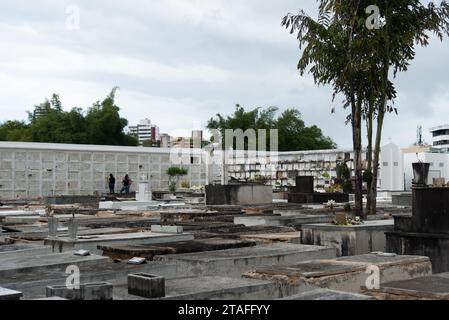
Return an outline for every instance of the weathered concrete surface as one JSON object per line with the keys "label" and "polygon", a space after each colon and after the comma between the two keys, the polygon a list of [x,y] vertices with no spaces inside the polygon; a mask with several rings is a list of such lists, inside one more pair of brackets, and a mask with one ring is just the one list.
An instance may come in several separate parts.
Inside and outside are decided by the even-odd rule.
{"label": "weathered concrete surface", "polygon": [[243,212],[236,213],[232,212],[212,211],[183,209],[185,210],[174,210],[158,211],[162,223],[168,223],[189,222],[213,221],[228,222],[233,222],[235,216],[243,216]]}
{"label": "weathered concrete surface", "polygon": [[154,257],[155,260],[173,262],[177,263],[178,271],[184,274],[201,275],[208,275],[225,274],[228,276],[240,276],[245,272],[250,270],[258,266],[269,265],[283,265],[299,261],[331,258],[335,257],[335,249],[327,247],[301,245],[284,243],[278,244],[264,245],[247,248],[232,249],[217,251],[159,256]]}
{"label": "weathered concrete surface", "polygon": [[194,231],[195,238],[208,238],[217,237],[231,239],[240,239],[242,235],[259,234],[278,233],[294,232],[297,231],[293,228],[289,227],[263,226],[246,227],[242,225],[229,225],[227,226],[219,227],[208,230],[204,230]]}
{"label": "weathered concrete surface", "polygon": [[71,204],[84,203],[99,203],[101,198],[100,196],[88,196],[90,195],[77,196],[73,195],[69,196],[68,195],[66,196],[55,196],[45,197],[44,201],[45,201],[46,204],[55,205]]}
{"label": "weathered concrete surface", "polygon": [[0,300],[20,300],[23,294],[22,293],[22,292],[1,287],[0,288]]}
{"label": "weathered concrete surface", "polygon": [[[189,277],[166,280],[165,289],[167,295],[159,300],[248,300],[271,299],[275,299],[282,296],[280,291],[276,284],[268,281],[238,278],[233,278],[217,276],[206,276],[202,277]],[[127,288],[123,286],[115,288],[114,299],[133,300],[141,300],[145,298],[135,296],[127,294]]]}
{"label": "weathered concrete surface", "polygon": [[[43,240],[49,236],[48,228],[44,225],[33,225],[29,226],[18,226],[4,227],[4,230],[8,230],[7,235],[13,239],[21,239],[31,241],[36,241]],[[100,228],[92,229],[85,227],[78,227],[78,236],[80,237],[97,235],[106,234],[119,234],[132,233],[136,231],[136,229],[128,228]],[[57,232],[57,237],[66,237],[69,235],[67,227],[58,227]]]}
{"label": "weathered concrete surface", "polygon": [[211,238],[209,239],[202,239],[180,242],[175,242],[157,245],[131,245],[101,246],[97,249],[103,251],[103,255],[108,256],[113,259],[130,259],[133,257],[143,257],[149,260],[153,260],[153,256],[160,255],[182,253],[200,252],[209,251],[230,249],[234,248],[249,247],[257,244],[253,241],[246,241],[229,239]]}
{"label": "weathered concrete surface", "polygon": [[[88,283],[107,282],[111,283],[115,286],[120,285],[126,285],[128,274],[137,273],[148,273],[160,275],[169,278],[184,276],[176,273],[176,266],[172,263],[151,262],[141,265],[131,265],[124,263],[115,263],[109,260],[101,260],[99,263],[85,264],[80,265],[75,263],[80,269],[81,283]],[[31,268],[20,272],[20,276],[10,277],[0,277],[0,283],[5,287],[23,292],[25,299],[33,299],[46,297],[46,286],[66,285],[67,276],[65,268],[53,269],[55,268],[45,268],[38,272],[34,272]]]}
{"label": "weathered concrete surface", "polygon": [[363,292],[380,300],[449,300],[449,273],[443,273],[407,280],[390,282],[382,284],[381,288],[369,290],[365,288]]}
{"label": "weathered concrete surface", "polygon": [[374,298],[367,295],[360,294],[333,290],[321,288],[309,291],[295,295],[289,296],[282,299],[281,300],[329,300],[371,300]]}
{"label": "weathered concrete surface", "polygon": [[116,210],[138,211],[147,210],[156,210],[161,207],[162,203],[161,202],[153,201],[144,202],[132,201],[121,201],[117,202],[109,201],[103,201],[99,203],[99,209]]}
{"label": "weathered concrete surface", "polygon": [[48,238],[43,243],[52,247],[54,252],[63,252],[84,249],[92,252],[101,254],[101,252],[97,249],[99,245],[116,245],[139,244],[160,244],[169,242],[193,240],[193,235],[188,233],[175,235],[169,234],[162,234],[150,232],[139,232],[135,233],[118,234],[106,235],[96,235],[91,237],[79,238],[75,240],[70,238],[62,238],[52,239]]}
{"label": "weathered concrete surface", "polygon": [[86,300],[90,301],[105,300],[113,300],[113,284],[104,282],[102,283],[92,283],[80,284],[79,289],[69,289],[66,285],[52,286],[47,286],[46,291],[47,297],[59,297],[70,300]]}
{"label": "weathered concrete surface", "polygon": [[11,244],[0,245],[0,260],[8,258],[23,257],[31,257],[36,255],[49,254],[52,252],[51,247],[47,246],[38,245],[21,243]]}
{"label": "weathered concrete surface", "polygon": [[378,221],[366,221],[363,225],[345,226],[340,226],[332,224],[319,224],[303,225],[302,230],[302,242],[305,244],[331,246],[337,249],[337,256],[347,256],[364,254],[376,251],[386,252],[386,239],[385,232],[394,230],[394,220],[380,220]]}
{"label": "weathered concrete surface", "polygon": [[97,265],[109,260],[108,258],[94,255],[83,257],[75,256],[72,251],[67,253],[57,254],[50,254],[36,255],[32,257],[28,256],[10,257],[0,258],[0,279],[11,278],[8,280],[19,279],[24,272],[33,272],[38,274],[44,270],[65,270],[67,266],[72,265],[82,266],[92,264]]}
{"label": "weathered concrete surface", "polygon": [[287,233],[281,233],[261,234],[243,235],[242,234],[241,239],[246,240],[251,240],[256,241],[262,243],[268,243],[285,242],[297,244],[301,244],[301,232],[289,232]]}
{"label": "weathered concrete surface", "polygon": [[326,223],[330,223],[334,218],[332,214],[326,215],[308,215],[299,214],[295,215],[290,215],[286,216],[276,215],[252,216],[239,216],[234,218],[234,224],[241,224],[247,226],[257,226],[261,225],[274,226],[290,226],[295,227],[298,231],[305,224]]}
{"label": "weathered concrete surface", "polygon": [[273,198],[272,193],[272,187],[258,184],[245,184],[239,185],[207,185],[205,189],[206,193],[206,205],[251,205],[272,203]]}
{"label": "weathered concrete surface", "polygon": [[371,273],[365,273],[373,266],[378,267],[380,272],[380,283],[384,283],[394,281],[411,279],[431,275],[431,264],[428,257],[412,256],[384,256],[377,254],[368,254],[350,257],[343,257],[335,259],[309,261],[291,264],[283,266],[261,267],[245,274],[244,276],[250,278],[276,281],[282,284],[290,286],[290,292],[301,289],[304,285],[315,286],[335,290],[358,293],[362,291],[362,287],[366,285],[366,281]]}

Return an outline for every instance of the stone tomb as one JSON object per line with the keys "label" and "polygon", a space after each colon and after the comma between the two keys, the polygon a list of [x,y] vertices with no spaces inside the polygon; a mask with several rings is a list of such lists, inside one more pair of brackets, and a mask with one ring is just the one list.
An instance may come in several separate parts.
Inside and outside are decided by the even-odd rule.
{"label": "stone tomb", "polygon": [[421,255],[430,257],[432,264],[434,273],[449,272],[449,188],[423,187],[413,187],[412,192],[413,200],[412,215],[398,215],[394,216],[394,229],[386,233],[387,239],[387,250],[399,254]]}
{"label": "stone tomb", "polygon": [[320,203],[320,204],[328,202],[330,200],[340,203],[349,202],[349,194],[345,193],[324,193],[314,192],[314,176],[296,176],[296,186],[291,188],[290,189],[288,195],[288,203],[309,203],[311,204],[316,203]]}
{"label": "stone tomb", "polygon": [[331,224],[311,224],[302,226],[302,240],[303,244],[331,246],[337,248],[337,256],[348,256],[364,254],[376,251],[386,252],[386,239],[385,232],[394,230],[394,220],[378,220],[376,221],[366,221],[363,225],[342,226]]}
{"label": "stone tomb", "polygon": [[273,194],[272,187],[259,184],[231,184],[227,185],[208,185],[205,187],[206,197],[206,205],[249,205],[268,204],[273,202]]}
{"label": "stone tomb", "polygon": [[157,256],[153,259],[159,261],[176,262],[178,272],[183,274],[200,275],[215,275],[220,274],[230,276],[240,276],[245,272],[250,270],[258,266],[269,265],[283,265],[299,261],[304,261],[316,259],[326,259],[335,257],[335,249],[328,247],[302,245],[285,243],[278,244],[262,245],[253,247],[194,253]]}
{"label": "stone tomb", "polygon": [[276,215],[250,216],[240,216],[234,218],[234,224],[242,224],[246,226],[257,226],[261,225],[274,226],[293,226],[297,229],[301,229],[302,225],[306,224],[323,223],[330,223],[333,219],[333,215],[330,214],[326,215],[315,215],[298,214],[294,215],[290,215],[286,216]]}
{"label": "stone tomb", "polygon": [[113,259],[130,259],[134,257],[143,257],[149,260],[153,260],[153,256],[160,255],[175,254],[196,252],[200,252],[230,249],[234,248],[249,247],[257,244],[253,241],[236,240],[230,239],[211,238],[209,239],[200,239],[188,241],[174,242],[156,245],[123,245],[101,246],[98,247],[99,250],[103,251],[103,255],[109,256]]}
{"label": "stone tomb", "polygon": [[282,266],[261,267],[257,268],[253,271],[246,273],[244,277],[263,280],[276,281],[285,286],[287,286],[286,290],[292,294],[302,290],[303,286],[313,286],[348,292],[360,293],[368,278],[372,273],[367,271],[374,266],[378,267],[380,272],[380,283],[384,283],[392,281],[411,279],[431,275],[431,264],[428,257],[414,256],[392,256],[380,254],[368,254],[363,255],[326,260],[318,260],[294,263]]}
{"label": "stone tomb", "polygon": [[193,240],[193,235],[188,233],[180,234],[165,234],[149,232],[135,232],[137,233],[132,233],[104,235],[96,235],[88,236],[76,239],[66,238],[49,238],[45,240],[44,244],[52,246],[54,252],[63,252],[82,249],[90,251],[94,253],[101,254],[102,252],[98,250],[98,246],[104,245],[153,244],[160,244],[169,242]]}
{"label": "stone tomb", "polygon": [[[160,300],[261,300],[276,299],[282,297],[282,292],[276,283],[270,281],[246,279],[238,277],[218,276],[187,277],[168,279],[165,280],[165,297],[154,298]],[[147,300],[148,298],[128,294],[128,285],[123,285],[114,287],[114,299],[121,300]]]}

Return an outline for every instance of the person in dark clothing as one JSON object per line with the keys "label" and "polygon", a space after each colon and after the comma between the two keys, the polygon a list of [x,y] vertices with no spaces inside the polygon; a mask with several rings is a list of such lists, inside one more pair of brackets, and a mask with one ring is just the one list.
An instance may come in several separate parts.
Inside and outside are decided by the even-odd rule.
{"label": "person in dark clothing", "polygon": [[109,190],[110,194],[114,194],[115,192],[115,186],[116,180],[113,174],[111,173],[108,180],[109,184]]}
{"label": "person in dark clothing", "polygon": [[120,192],[121,193],[126,192],[124,193],[129,194],[130,190],[131,183],[131,179],[130,179],[128,174],[127,173],[122,181],[122,184],[123,186]]}

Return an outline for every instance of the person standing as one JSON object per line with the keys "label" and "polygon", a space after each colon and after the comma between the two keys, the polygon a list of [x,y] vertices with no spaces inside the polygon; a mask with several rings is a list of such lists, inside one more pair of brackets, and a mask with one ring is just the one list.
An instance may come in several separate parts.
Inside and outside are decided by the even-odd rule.
{"label": "person standing", "polygon": [[131,179],[130,179],[128,174],[127,173],[122,181],[122,184],[123,186],[120,192],[121,193],[126,192],[124,193],[129,194],[130,191]]}
{"label": "person standing", "polygon": [[115,186],[116,180],[113,174],[111,173],[108,180],[109,184],[109,192],[110,194],[114,194],[115,192]]}

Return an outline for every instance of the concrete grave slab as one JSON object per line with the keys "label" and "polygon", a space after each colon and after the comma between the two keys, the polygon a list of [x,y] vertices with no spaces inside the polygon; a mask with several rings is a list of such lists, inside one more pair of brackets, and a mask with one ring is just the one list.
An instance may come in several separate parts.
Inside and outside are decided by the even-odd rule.
{"label": "concrete grave slab", "polygon": [[193,235],[188,233],[173,235],[175,234],[165,234],[149,232],[139,232],[135,233],[118,234],[106,235],[99,235],[89,238],[82,238],[74,239],[68,238],[46,239],[44,244],[52,246],[54,252],[63,252],[83,249],[91,251],[92,253],[101,254],[101,250],[97,250],[98,246],[104,245],[153,244],[160,244],[169,242],[193,240]]}
{"label": "concrete grave slab", "polygon": [[209,239],[200,239],[188,241],[175,242],[157,245],[123,245],[101,246],[98,249],[103,251],[103,255],[109,256],[113,259],[129,259],[133,257],[143,257],[149,260],[153,260],[153,257],[157,255],[162,255],[180,253],[186,253],[222,250],[236,248],[255,246],[257,244],[253,241],[213,238]]}
{"label": "concrete grave slab", "polygon": [[308,215],[297,214],[293,215],[284,215],[286,216],[278,215],[250,216],[240,216],[234,218],[234,224],[241,224],[247,226],[256,226],[260,225],[275,226],[293,226],[298,229],[304,224],[325,223],[329,223],[333,220],[333,216],[329,215]]}
{"label": "concrete grave slab", "polygon": [[258,266],[267,265],[280,265],[292,263],[298,261],[304,261],[316,259],[325,259],[335,257],[335,249],[327,247],[303,245],[284,243],[278,244],[263,245],[254,247],[195,253],[154,256],[154,261],[159,261],[176,262],[178,270],[184,274],[201,275],[208,275],[225,274],[229,276],[240,276],[245,272]]}
{"label": "concrete grave slab", "polygon": [[13,279],[20,279],[21,274],[28,272],[32,272],[37,274],[45,270],[65,270],[68,265],[76,265],[80,267],[88,265],[100,265],[104,262],[109,260],[108,258],[95,255],[84,257],[75,256],[72,252],[60,253],[62,254],[55,253],[30,256],[9,257],[1,258],[0,256],[0,279],[4,279],[8,278],[11,283]]}
{"label": "concrete grave slab", "polygon": [[283,266],[260,267],[251,272],[246,273],[244,277],[267,280],[274,280],[292,287],[291,291],[295,291],[306,285],[348,292],[359,293],[366,284],[368,276],[372,274],[371,268],[375,267],[379,268],[380,276],[380,283],[384,283],[392,281],[411,279],[424,276],[431,275],[431,264],[428,257],[414,256],[401,256],[387,257],[376,254],[368,254],[350,257],[342,257],[338,259],[306,261]]}
{"label": "concrete grave slab", "polygon": [[[234,278],[217,276],[205,276],[203,277],[188,277],[169,279],[165,281],[165,297],[157,299],[160,300],[246,300],[275,299],[281,297],[282,295],[280,290],[275,283],[268,281],[238,278]],[[133,300],[142,300],[147,298],[140,297],[128,294],[126,286],[114,287],[114,299]]]}

